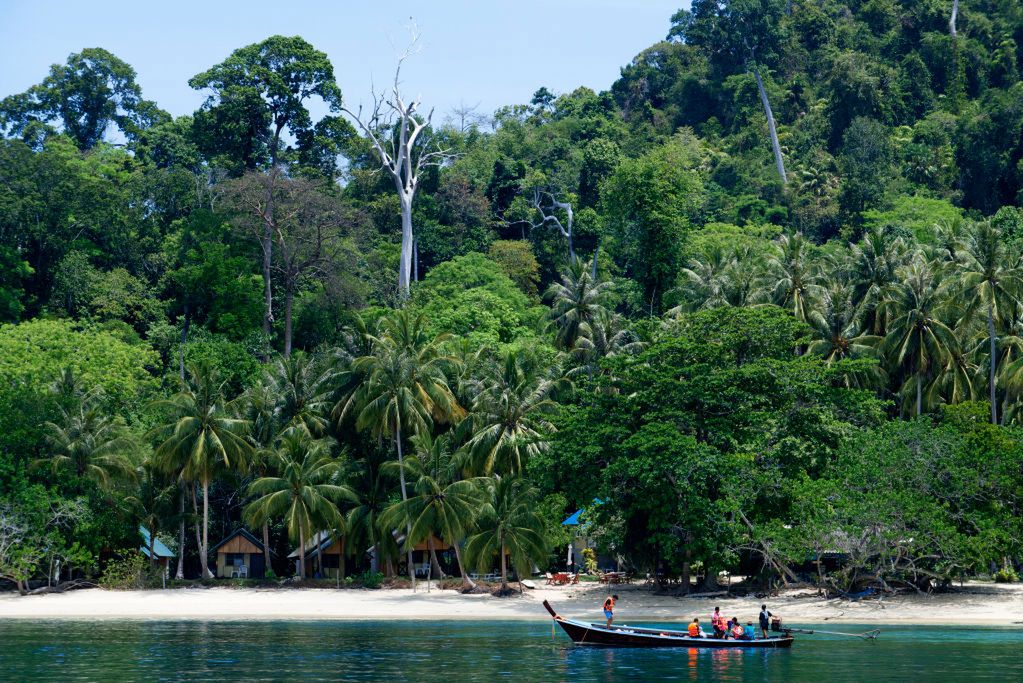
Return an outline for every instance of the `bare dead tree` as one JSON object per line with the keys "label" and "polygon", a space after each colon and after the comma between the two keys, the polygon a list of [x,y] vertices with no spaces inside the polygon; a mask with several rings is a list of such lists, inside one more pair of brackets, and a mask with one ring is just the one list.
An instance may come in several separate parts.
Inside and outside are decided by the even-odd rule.
{"label": "bare dead tree", "polygon": [[423,169],[433,166],[440,166],[455,156],[449,149],[441,148],[429,134],[433,112],[432,108],[423,119],[418,114],[421,103],[419,96],[409,100],[402,94],[400,77],[402,65],[416,50],[419,37],[416,27],[412,24],[410,45],[399,57],[390,92],[378,94],[375,89],[371,91],[373,106],[368,115],[364,117],[361,105],[356,111],[342,105],[341,110],[353,119],[369,140],[382,168],[392,177],[398,194],[401,208],[402,236],[398,284],[400,297],[407,298],[409,294],[414,236],[412,221],[412,207]]}
{"label": "bare dead tree", "polygon": [[463,134],[468,132],[474,127],[478,127],[487,122],[488,116],[479,113],[480,101],[473,105],[467,105],[462,101],[459,106],[452,108],[449,119],[457,122],[457,129]]}
{"label": "bare dead tree", "polygon": [[957,18],[959,7],[959,0],[954,0],[949,23],[950,35],[954,41],[957,37]]}
{"label": "bare dead tree", "polygon": [[[540,221],[525,221],[531,231],[541,228],[549,224],[555,227],[562,236],[567,240],[570,262],[575,260],[573,237],[574,213],[571,203],[560,201],[553,192],[534,188],[530,204],[540,216]],[[561,221],[555,211],[564,211],[566,218],[565,222]]]}

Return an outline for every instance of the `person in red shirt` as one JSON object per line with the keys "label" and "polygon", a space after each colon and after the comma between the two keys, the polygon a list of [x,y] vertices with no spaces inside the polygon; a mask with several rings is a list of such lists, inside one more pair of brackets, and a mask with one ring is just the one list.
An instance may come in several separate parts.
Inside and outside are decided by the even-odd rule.
{"label": "person in red shirt", "polygon": [[726,632],[725,619],[720,612],[720,607],[715,607],[714,611],[711,617],[711,624],[715,638],[723,638]]}

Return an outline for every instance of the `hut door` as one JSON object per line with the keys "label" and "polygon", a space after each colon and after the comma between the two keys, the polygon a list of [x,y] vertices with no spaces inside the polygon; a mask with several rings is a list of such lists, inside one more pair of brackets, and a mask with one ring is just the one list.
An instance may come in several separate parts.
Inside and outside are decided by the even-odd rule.
{"label": "hut door", "polygon": [[265,556],[261,553],[251,553],[250,558],[251,562],[250,567],[249,576],[253,578],[264,578],[265,574]]}

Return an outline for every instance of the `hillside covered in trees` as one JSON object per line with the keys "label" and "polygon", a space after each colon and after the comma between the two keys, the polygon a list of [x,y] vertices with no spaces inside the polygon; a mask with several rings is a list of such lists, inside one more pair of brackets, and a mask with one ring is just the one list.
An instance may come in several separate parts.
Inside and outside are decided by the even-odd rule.
{"label": "hillside covered in trees", "polygon": [[[179,552],[178,578],[204,575],[211,545],[242,524],[262,537],[275,573],[291,574],[286,556],[321,530],[342,538],[356,568],[370,547],[384,573],[405,572],[410,545],[435,536],[455,544],[458,569],[490,568],[504,546],[520,574],[561,561],[563,515],[584,505],[601,549],[640,570],[685,577],[744,567],[764,581],[812,580],[843,590],[866,583],[927,589],[979,574],[1013,578],[1023,554],[1023,8],[1013,0],[696,0],[665,27],[666,39],[637,55],[607,92],[537,90],[531,101],[487,113],[467,109],[431,117],[429,103],[407,98],[398,79],[363,112],[325,55],[300,37],[273,36],[238,50],[187,82],[207,99],[192,115],[173,118],[146,97],[132,67],[102,48],[85,48],[0,104],[0,579],[19,586],[89,575],[138,546],[140,522]],[[837,569],[812,564],[825,553],[843,558]]]}

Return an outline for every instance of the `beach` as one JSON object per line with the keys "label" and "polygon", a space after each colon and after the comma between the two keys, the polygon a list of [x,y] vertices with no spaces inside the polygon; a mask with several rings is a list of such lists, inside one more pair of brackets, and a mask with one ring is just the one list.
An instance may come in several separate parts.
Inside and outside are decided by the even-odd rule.
{"label": "beach", "polygon": [[[596,621],[601,619],[600,606],[609,589],[606,585],[548,586],[541,585],[518,596],[499,598],[486,594],[464,595],[452,590],[400,589],[256,588],[204,587],[135,591],[114,591],[91,589],[28,596],[0,593],[0,619],[162,619],[233,620],[541,620],[549,618],[541,603],[546,598],[563,616]],[[1018,626],[1023,624],[1023,586],[969,583],[954,592],[929,595],[908,594],[857,601],[818,598],[811,589],[793,589],[765,599],[750,594],[707,597],[678,597],[656,593],[637,584],[611,587],[620,597],[616,613],[620,623],[648,621],[688,621],[694,616],[708,618],[714,606],[720,605],[724,614],[752,620],[763,603],[790,623],[920,624],[925,625],[953,624]]]}

